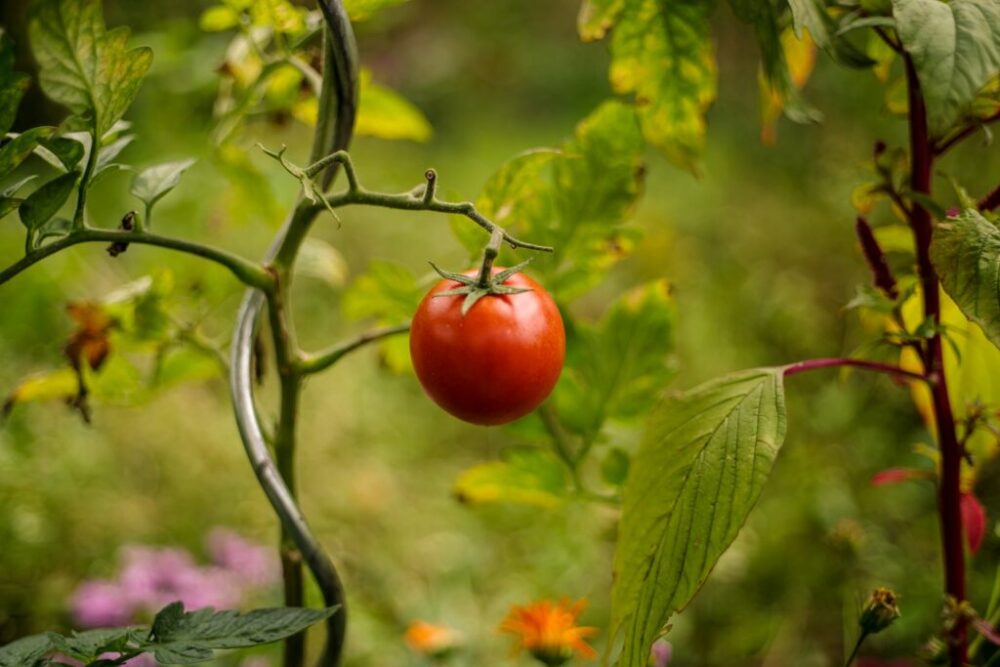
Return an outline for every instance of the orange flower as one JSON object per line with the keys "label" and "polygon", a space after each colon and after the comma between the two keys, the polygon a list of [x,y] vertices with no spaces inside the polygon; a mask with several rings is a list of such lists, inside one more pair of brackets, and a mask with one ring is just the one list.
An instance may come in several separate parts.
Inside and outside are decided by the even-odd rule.
{"label": "orange flower", "polygon": [[518,648],[528,650],[537,660],[551,667],[563,664],[573,656],[574,652],[585,658],[594,658],[597,652],[582,639],[595,635],[598,629],[591,627],[580,627],[575,625],[577,618],[586,606],[586,600],[580,600],[572,604],[565,598],[557,603],[547,600],[538,601],[525,606],[514,605],[499,627],[500,631],[514,635],[519,639]]}
{"label": "orange flower", "polygon": [[460,639],[459,633],[451,627],[431,624],[420,620],[412,622],[407,629],[405,635],[405,640],[410,649],[418,653],[430,656],[441,656],[457,646]]}

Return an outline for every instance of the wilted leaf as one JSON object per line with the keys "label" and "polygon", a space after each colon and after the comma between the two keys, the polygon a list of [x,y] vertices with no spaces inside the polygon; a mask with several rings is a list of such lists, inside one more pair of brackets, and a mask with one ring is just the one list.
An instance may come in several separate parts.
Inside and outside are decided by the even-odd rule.
{"label": "wilted leaf", "polygon": [[663,402],[653,412],[623,491],[623,508],[614,565],[615,581],[612,596],[612,634],[624,642],[618,664],[622,667],[645,667],[651,646],[671,616],[686,606],[739,531],[761,491],[785,435],[785,412],[781,368],[746,371],[715,380]]}
{"label": "wilted leaf", "polygon": [[33,0],[29,16],[29,32],[32,50],[39,67],[39,78],[42,89],[52,99],[66,106],[74,113],[88,119],[97,137],[102,137],[125,112],[131,104],[152,61],[152,51],[146,47],[128,49],[129,29],[122,27],[106,31],[100,0]]}
{"label": "wilted leaf", "polygon": [[507,451],[502,460],[477,465],[462,473],[455,484],[455,495],[460,501],[477,504],[488,503],[509,503],[548,507],[552,507],[562,501],[568,489],[569,478],[565,465],[549,452],[539,449],[516,449]]}
{"label": "wilted leaf", "polygon": [[804,33],[801,39],[796,37],[793,30],[787,29],[781,34],[780,42],[787,68],[785,79],[776,85],[763,75],[759,77],[761,108],[761,138],[763,143],[770,145],[775,143],[777,139],[776,123],[783,112],[797,122],[818,119],[817,113],[810,113],[798,97],[798,93],[805,85],[811,76],[816,60],[816,46],[808,33]]}
{"label": "wilted leaf", "polygon": [[946,3],[939,0],[893,0],[893,12],[898,25],[898,33],[904,49],[911,55],[926,104],[928,123],[932,134],[939,137],[952,128],[976,97],[981,88],[1000,72],[1000,4],[993,0],[954,0]]}
{"label": "wilted leaf", "polygon": [[164,196],[177,186],[184,172],[194,164],[195,160],[189,159],[157,165],[146,168],[137,174],[133,180],[130,190],[131,194],[145,203],[147,207],[151,207]]}
{"label": "wilted leaf", "polygon": [[79,380],[77,375],[69,366],[52,371],[35,374],[24,379],[14,388],[4,401],[2,412],[7,415],[17,404],[39,401],[58,400],[68,399],[77,395],[79,388]]}
{"label": "wilted leaf", "polygon": [[646,414],[660,396],[674,372],[672,361],[673,342],[674,308],[667,284],[661,280],[638,287],[624,294],[610,307],[597,327],[578,324],[569,337],[566,365],[555,394],[555,402],[560,416],[567,428],[589,440],[596,437],[605,421],[610,418],[628,418]]}
{"label": "wilted leaf", "polygon": [[54,216],[60,210],[74,190],[80,173],[71,172],[57,177],[41,186],[25,199],[19,207],[19,213],[22,223],[30,230],[37,230]]}

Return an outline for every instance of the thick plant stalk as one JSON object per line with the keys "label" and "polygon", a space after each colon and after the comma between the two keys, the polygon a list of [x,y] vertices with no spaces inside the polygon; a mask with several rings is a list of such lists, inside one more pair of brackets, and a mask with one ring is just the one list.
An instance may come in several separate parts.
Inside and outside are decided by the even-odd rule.
{"label": "thick plant stalk", "polygon": [[[302,605],[301,561],[309,567],[327,604],[342,607],[327,622],[326,645],[319,664],[324,667],[338,665],[342,654],[346,630],[346,612],[343,588],[335,567],[310,530],[296,501],[293,475],[296,413],[301,383],[299,371],[294,367],[297,355],[287,314],[288,282],[296,254],[318,211],[299,203],[278,234],[264,260],[274,271],[278,286],[267,295],[255,290],[248,291],[239,311],[232,347],[231,389],[236,417],[242,440],[259,482],[281,521],[282,529],[282,562],[287,605]],[[326,21],[323,83],[319,103],[319,114],[312,152],[314,159],[348,147],[356,118],[358,87],[355,41],[349,20],[341,0],[319,0]],[[281,384],[281,416],[275,445],[280,463],[272,458],[257,415],[253,393],[253,342],[258,319],[266,304],[270,315]],[[286,642],[285,667],[297,667],[304,659],[304,639],[301,635]],[[336,167],[334,162],[321,180],[325,188],[332,182]],[[298,553],[292,553],[289,542]]]}
{"label": "thick plant stalk", "polygon": [[[966,599],[960,479],[963,452],[957,436],[948,390],[943,359],[943,345],[940,333],[936,332],[928,341],[924,356],[925,373],[933,379],[931,392],[941,458],[941,469],[938,487],[938,500],[945,574],[946,595],[960,603]],[[914,193],[930,195],[934,153],[934,147],[929,137],[925,105],[912,61],[908,56],[905,60],[908,82],[911,164],[911,188]],[[917,262],[924,302],[924,315],[940,326],[939,280],[930,258],[930,248],[933,232],[933,224],[929,211],[914,200],[910,220],[915,240]],[[950,664],[954,667],[961,667],[967,663],[967,624],[963,618],[958,618],[948,642]]]}

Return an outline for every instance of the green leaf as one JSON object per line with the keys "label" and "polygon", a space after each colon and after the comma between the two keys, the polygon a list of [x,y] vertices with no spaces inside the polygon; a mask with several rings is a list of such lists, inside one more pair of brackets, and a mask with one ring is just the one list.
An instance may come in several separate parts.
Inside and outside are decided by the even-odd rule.
{"label": "green leaf", "polygon": [[68,107],[75,114],[87,118],[94,134],[99,138],[119,120],[131,104],[152,61],[152,51],[146,47],[128,49],[129,30],[125,27],[106,31],[100,0],[34,0],[29,13],[29,34],[33,53],[39,65],[39,78],[42,89],[53,100]]}
{"label": "green leaf", "polygon": [[630,290],[612,304],[598,326],[578,325],[568,338],[566,365],[555,394],[555,402],[559,415],[568,429],[588,439],[595,438],[608,418],[630,418],[647,414],[675,372],[672,358],[673,346],[674,308],[668,284],[661,279]]}
{"label": "green leaf", "polygon": [[733,12],[741,20],[754,26],[761,53],[763,70],[772,87],[782,92],[786,90],[788,83],[788,74],[780,38],[781,30],[778,24],[777,11],[771,0],[728,0]]}
{"label": "green leaf", "polygon": [[36,154],[50,164],[59,169],[66,172],[74,170],[84,157],[86,153],[85,145],[72,137],[62,136],[42,140],[40,144],[35,150]]}
{"label": "green leaf", "polygon": [[456,481],[454,493],[461,502],[474,504],[497,503],[510,503],[543,507],[552,507],[560,503],[568,491],[569,477],[565,465],[553,455],[545,450],[524,448],[509,450],[505,453],[502,460],[481,464],[464,471]]}
{"label": "green leaf", "polygon": [[124,135],[102,146],[99,151],[94,173],[94,177],[111,168],[117,167],[121,168],[123,165],[118,165],[113,162],[125,148],[134,141],[136,135]]}
{"label": "green leaf", "polygon": [[[644,175],[643,142],[633,109],[621,102],[611,101],[601,105],[577,126],[575,135],[557,151],[547,150],[522,154],[503,166],[487,183],[477,203],[484,215],[499,222],[513,234],[555,248],[554,254],[534,257],[532,268],[542,274],[546,287],[561,301],[568,301],[599,283],[607,269],[628,254],[638,234],[637,230],[625,226],[641,191]],[[467,220],[463,226],[452,222],[461,240],[477,258],[486,240],[481,232],[474,235]],[[498,264],[510,265],[518,262],[518,256],[504,250]]]}
{"label": "green leaf", "polygon": [[30,129],[10,139],[0,150],[0,178],[7,176],[29,156],[40,142],[53,134],[55,128],[47,127],[40,127]]}
{"label": "green leaf", "polygon": [[425,142],[431,137],[432,129],[428,120],[418,108],[395,91],[373,82],[370,71],[362,69],[360,76],[360,100],[355,130],[356,134],[391,140],[407,139],[419,142]]}
{"label": "green leaf", "polygon": [[[374,318],[378,324],[385,326],[396,325],[410,320],[426,290],[417,281],[415,276],[404,267],[387,262],[372,261],[367,270],[353,281],[344,294],[342,305],[345,315],[350,319]],[[392,372],[401,373],[411,368],[408,336],[393,336],[379,343],[381,359]]]}
{"label": "green leaf", "polygon": [[157,614],[149,638],[138,642],[141,649],[152,653],[158,662],[169,664],[193,664],[211,659],[215,650],[251,647],[277,641],[298,633],[336,613],[339,607],[323,609],[289,608],[258,609],[242,614],[235,610],[218,611],[208,608],[186,613],[180,603],[173,603]]}
{"label": "green leaf", "polygon": [[151,207],[164,196],[177,186],[184,172],[194,164],[195,160],[188,159],[149,167],[136,174],[132,182],[130,193],[137,198],[145,203],[147,207]]}
{"label": "green leaf", "polygon": [[85,662],[92,660],[97,656],[107,652],[122,652],[132,632],[129,628],[102,628],[81,632],[74,632],[70,637],[65,637],[52,633],[50,636],[58,652]]}
{"label": "green leaf", "polygon": [[828,13],[823,0],[788,0],[792,13],[795,32],[801,39],[803,29],[807,29],[818,46],[825,51],[838,62],[851,67],[862,68],[872,66],[874,62],[865,52],[854,45],[839,33],[838,23]]}
{"label": "green leaf", "polygon": [[623,640],[620,667],[645,667],[653,641],[659,636],[671,615],[683,609],[697,592],[724,551],[735,538],[762,489],[784,437],[786,423],[781,368],[745,371],[712,381],[661,403],[652,413],[623,492],[623,508],[614,564],[615,581],[612,596],[612,635]]}
{"label": "green leaf", "polygon": [[0,648],[0,667],[24,667],[34,665],[36,661],[55,648],[51,632],[25,637],[12,642]]}
{"label": "green leaf", "polygon": [[240,21],[240,14],[238,10],[232,7],[224,5],[218,5],[206,9],[202,14],[199,20],[199,26],[203,31],[213,32],[224,31],[238,26]]}
{"label": "green leaf", "polygon": [[974,100],[979,92],[1000,70],[1000,4],[993,0],[957,0],[947,3],[936,0],[893,0],[893,9],[902,46],[912,57],[926,103],[929,128],[934,136],[941,136],[953,127]]}
{"label": "green leaf", "polygon": [[602,479],[608,484],[612,486],[619,486],[623,485],[627,478],[628,471],[630,466],[630,459],[627,452],[623,449],[619,447],[614,447],[608,451],[601,463],[600,471]]}
{"label": "green leaf", "polygon": [[967,209],[958,216],[939,223],[934,233],[931,248],[931,257],[945,290],[958,305],[964,315],[980,326],[989,339],[1000,348],[1000,230],[974,209]]}
{"label": "green leaf", "polygon": [[626,0],[584,0],[578,16],[578,32],[583,41],[596,41],[604,38],[607,33],[612,29],[619,15],[625,6]]}
{"label": "green leaf", "polygon": [[74,190],[79,174],[78,172],[70,172],[62,175],[46,183],[32,193],[19,207],[19,213],[22,223],[30,230],[36,230],[51,219],[60,210]]}
{"label": "green leaf", "polygon": [[[625,0],[617,17],[610,43],[611,63],[609,78],[615,93],[634,96],[644,136],[675,164],[690,171],[696,171],[706,132],[705,114],[715,98],[717,73],[709,26],[712,4],[703,0]],[[614,14],[614,3],[604,17]]]}
{"label": "green leaf", "polygon": [[338,250],[326,241],[311,236],[304,242],[298,255],[294,270],[296,276],[305,276],[321,281],[334,288],[341,288],[346,284],[349,270],[346,260]]}
{"label": "green leaf", "polygon": [[13,70],[15,60],[14,43],[0,27],[0,137],[4,136],[11,128],[14,122],[22,97],[30,85],[30,77],[26,75]]}

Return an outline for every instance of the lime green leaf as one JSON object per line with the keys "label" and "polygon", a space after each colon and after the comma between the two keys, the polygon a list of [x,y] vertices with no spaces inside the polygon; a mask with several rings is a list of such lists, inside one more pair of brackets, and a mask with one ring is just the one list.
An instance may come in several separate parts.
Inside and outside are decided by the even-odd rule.
{"label": "lime green leaf", "polygon": [[614,25],[627,0],[584,0],[578,16],[578,32],[583,41],[596,41],[604,38],[607,33]]}
{"label": "lime green leaf", "polygon": [[958,216],[939,223],[935,231],[931,248],[931,255],[944,289],[958,305],[966,317],[978,324],[994,344],[1000,347],[1000,257],[1000,230],[974,209],[967,209]]}
{"label": "lime green leaf", "polygon": [[39,65],[39,76],[42,89],[52,99],[66,106],[74,113],[87,118],[95,134],[100,137],[120,119],[131,104],[152,61],[152,51],[146,47],[127,49],[129,34],[127,27],[106,31],[100,0],[35,0],[31,6],[29,17],[29,34],[33,53]]}
{"label": "lime green leaf", "polygon": [[705,114],[715,98],[717,73],[709,26],[712,4],[701,0],[626,0],[612,34],[610,48],[611,53],[610,82],[617,93],[634,95],[644,136],[678,166],[696,172],[706,133]]}
{"label": "lime green leaf", "polygon": [[362,21],[368,19],[377,12],[384,9],[404,4],[408,0],[346,0],[344,4],[347,11],[352,21]]}
{"label": "lime green leaf", "polygon": [[145,203],[147,207],[151,207],[179,184],[180,179],[186,170],[194,164],[195,160],[188,159],[149,167],[136,174],[132,182],[130,193],[141,201]]}
{"label": "lime green leaf", "polygon": [[35,149],[39,142],[53,134],[55,128],[47,127],[39,127],[30,129],[10,139],[0,150],[0,178],[8,175],[28,157]]}
{"label": "lime green leaf", "polygon": [[684,608],[703,584],[716,562],[736,536],[761,491],[785,435],[785,411],[781,369],[759,369],[738,373],[706,383],[660,404],[653,412],[623,491],[623,508],[614,565],[615,581],[612,596],[612,634],[624,641],[618,664],[622,667],[645,667],[652,643],[661,633],[670,616]]}
{"label": "lime green leaf", "polygon": [[13,43],[0,27],[0,137],[4,136],[13,125],[22,97],[30,85],[30,78],[26,75],[13,70],[15,56]]}
{"label": "lime green leaf", "polygon": [[[382,326],[396,325],[410,320],[425,292],[411,272],[404,267],[387,262],[372,261],[367,271],[356,278],[345,292],[342,304],[345,315],[351,319],[373,318]],[[380,357],[391,372],[401,373],[411,369],[408,336],[393,336],[379,343]]]}
{"label": "lime green leaf", "polygon": [[629,418],[647,414],[675,372],[672,361],[673,343],[674,307],[667,283],[661,280],[642,285],[628,292],[614,302],[597,327],[579,324],[569,337],[566,365],[555,395],[555,402],[560,416],[568,429],[589,439],[595,438],[607,418]]}
{"label": "lime green leaf", "polygon": [[952,128],[976,97],[981,88],[1000,72],[1000,4],[993,0],[957,0],[947,3],[936,0],[893,0],[894,13],[898,26],[898,33],[904,48],[912,57],[926,103],[929,128],[935,136],[940,136]]}
{"label": "lime green leaf", "polygon": [[9,413],[15,405],[30,402],[70,398],[76,396],[79,387],[77,374],[70,368],[66,367],[58,370],[31,375],[20,382],[5,399],[2,410],[3,415]]}
{"label": "lime green leaf", "polygon": [[239,26],[240,15],[237,10],[229,6],[222,5],[218,5],[209,8],[203,12],[199,20],[199,25],[202,30],[209,32],[215,32],[228,30]]}
{"label": "lime green leaf", "polygon": [[215,611],[210,607],[186,613],[179,601],[163,609],[155,618],[149,638],[137,641],[141,649],[152,653],[158,662],[169,664],[193,664],[211,659],[215,650],[250,647],[270,643],[298,633],[336,613],[339,607],[330,607],[325,609],[287,608],[258,609],[242,614],[236,610]]}
{"label": "lime green leaf", "polygon": [[356,134],[391,140],[407,139],[419,142],[425,142],[431,137],[432,129],[429,122],[420,110],[396,92],[372,81],[370,72],[362,69],[360,77],[360,99],[358,115],[355,128]]}
{"label": "lime green leaf", "polygon": [[79,176],[79,172],[71,172],[62,175],[46,183],[33,192],[19,207],[19,213],[22,223],[30,230],[36,230],[51,219],[63,206],[73,191]]}
{"label": "lime green leaf", "polygon": [[619,447],[614,447],[608,451],[603,460],[600,468],[602,479],[611,486],[619,486],[623,485],[627,478],[628,471],[630,466],[630,459],[626,451]]}
{"label": "lime green leaf", "polygon": [[455,495],[460,501],[474,504],[493,503],[510,503],[546,507],[558,505],[567,493],[569,478],[565,465],[549,452],[539,449],[515,449],[507,451],[502,460],[478,465],[463,472],[455,483]]}

